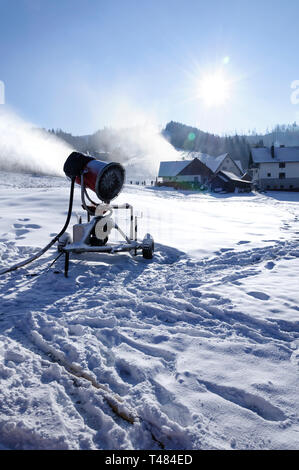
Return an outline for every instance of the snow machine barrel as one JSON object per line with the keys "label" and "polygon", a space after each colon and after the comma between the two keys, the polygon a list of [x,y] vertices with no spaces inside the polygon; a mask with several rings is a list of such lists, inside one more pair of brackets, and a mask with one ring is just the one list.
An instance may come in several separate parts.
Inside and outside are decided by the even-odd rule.
{"label": "snow machine barrel", "polygon": [[108,203],[116,197],[122,189],[125,177],[125,170],[119,163],[111,162],[105,162],[98,160],[93,157],[77,152],[72,152],[65,162],[63,169],[67,177],[76,178],[76,183],[81,184],[81,176],[83,173],[83,181],[85,186],[95,192],[99,199],[105,203]]}

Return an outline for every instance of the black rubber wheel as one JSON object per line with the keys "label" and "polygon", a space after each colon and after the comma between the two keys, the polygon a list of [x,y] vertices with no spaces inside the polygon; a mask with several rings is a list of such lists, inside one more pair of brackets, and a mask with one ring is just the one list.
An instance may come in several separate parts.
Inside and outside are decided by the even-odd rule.
{"label": "black rubber wheel", "polygon": [[149,248],[143,248],[142,251],[143,258],[148,259],[152,259],[153,257],[153,250]]}
{"label": "black rubber wheel", "polygon": [[147,259],[151,259],[153,258],[154,250],[154,241],[152,237],[148,234],[147,235],[143,241],[143,245],[142,252],[143,258]]}

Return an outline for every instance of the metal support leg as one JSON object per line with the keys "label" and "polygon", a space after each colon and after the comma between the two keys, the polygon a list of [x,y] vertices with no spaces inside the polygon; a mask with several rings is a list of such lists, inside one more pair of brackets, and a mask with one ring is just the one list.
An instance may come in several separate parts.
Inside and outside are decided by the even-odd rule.
{"label": "metal support leg", "polygon": [[130,209],[130,239],[133,240],[133,222],[134,224],[133,219],[134,219],[133,212],[133,208],[132,206],[128,206]]}
{"label": "metal support leg", "polygon": [[70,254],[69,252],[65,252],[65,266],[64,273],[65,277],[68,277],[69,264],[69,260]]}
{"label": "metal support leg", "polygon": [[[135,216],[135,240],[137,243],[137,216]],[[137,254],[137,250],[135,247],[135,257]]]}

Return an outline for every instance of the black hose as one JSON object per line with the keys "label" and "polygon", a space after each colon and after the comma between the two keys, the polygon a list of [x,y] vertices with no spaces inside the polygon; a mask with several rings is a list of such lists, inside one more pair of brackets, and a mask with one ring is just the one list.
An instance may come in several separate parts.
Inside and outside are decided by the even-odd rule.
{"label": "black hose", "polygon": [[74,190],[75,181],[75,177],[74,176],[71,180],[71,185],[69,201],[69,205],[67,217],[66,221],[61,231],[52,239],[48,245],[47,245],[35,255],[22,262],[10,267],[0,271],[0,275],[16,270],[32,262],[37,259],[50,249],[53,244],[59,239],[66,230],[69,224],[71,218],[73,202]]}

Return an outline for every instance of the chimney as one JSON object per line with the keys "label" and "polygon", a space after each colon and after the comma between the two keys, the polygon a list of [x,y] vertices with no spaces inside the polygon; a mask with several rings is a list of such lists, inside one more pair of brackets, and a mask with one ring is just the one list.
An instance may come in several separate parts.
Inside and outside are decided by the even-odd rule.
{"label": "chimney", "polygon": [[271,155],[274,160],[275,157],[274,150],[274,146],[272,143],[271,150]]}

